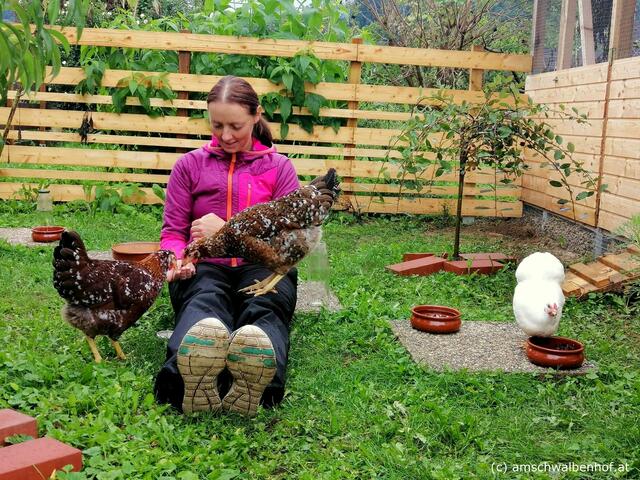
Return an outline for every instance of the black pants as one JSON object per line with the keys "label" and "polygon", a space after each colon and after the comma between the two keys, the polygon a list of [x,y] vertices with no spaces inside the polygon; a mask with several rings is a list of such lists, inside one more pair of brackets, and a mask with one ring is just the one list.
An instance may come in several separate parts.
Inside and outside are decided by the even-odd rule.
{"label": "black pants", "polygon": [[[272,292],[261,296],[246,295],[238,290],[266,277],[273,272],[258,265],[244,265],[237,267],[230,267],[200,262],[197,267],[196,273],[191,279],[169,283],[169,292],[175,315],[175,326],[174,331],[168,343],[166,361],[156,378],[154,392],[158,403],[169,403],[181,411],[184,392],[184,384],[177,368],[177,352],[180,344],[189,329],[200,320],[211,316],[221,320],[231,333],[245,325],[254,325],[260,328],[267,334],[273,345],[276,356],[277,367],[275,377],[264,392],[261,402],[264,406],[272,406],[280,402],[284,396],[285,378],[289,346],[289,331],[297,299],[297,271],[293,268],[276,286],[277,293]],[[222,399],[231,385],[232,377],[226,369],[218,376],[218,388]]]}

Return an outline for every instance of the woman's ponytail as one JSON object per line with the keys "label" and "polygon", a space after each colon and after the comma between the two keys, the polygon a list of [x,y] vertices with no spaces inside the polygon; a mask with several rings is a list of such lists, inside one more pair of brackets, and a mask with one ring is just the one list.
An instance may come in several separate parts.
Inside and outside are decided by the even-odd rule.
{"label": "woman's ponytail", "polygon": [[270,147],[273,145],[273,137],[268,124],[264,118],[260,117],[259,121],[254,125],[253,130],[253,137],[259,140],[261,144]]}

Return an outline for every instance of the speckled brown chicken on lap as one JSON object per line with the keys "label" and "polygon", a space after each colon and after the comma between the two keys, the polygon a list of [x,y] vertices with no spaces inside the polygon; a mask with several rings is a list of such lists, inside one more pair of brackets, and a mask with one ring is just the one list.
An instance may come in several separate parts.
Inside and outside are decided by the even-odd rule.
{"label": "speckled brown chicken on lap", "polygon": [[185,262],[197,260],[201,258],[241,257],[252,263],[263,265],[272,271],[271,275],[239,291],[257,296],[273,291],[282,277],[311,251],[320,240],[322,233],[320,226],[328,216],[332,206],[339,193],[339,184],[335,169],[329,169],[328,173],[318,177],[309,184],[275,200],[252,206],[233,216],[216,234],[195,241],[184,250]]}

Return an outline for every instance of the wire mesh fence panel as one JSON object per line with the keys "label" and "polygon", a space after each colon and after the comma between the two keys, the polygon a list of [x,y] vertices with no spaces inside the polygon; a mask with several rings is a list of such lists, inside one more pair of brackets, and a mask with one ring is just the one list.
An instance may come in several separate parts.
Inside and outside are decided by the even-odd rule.
{"label": "wire mesh fence panel", "polygon": [[532,40],[533,74],[605,62],[611,60],[631,57],[640,55],[640,0],[535,0]]}

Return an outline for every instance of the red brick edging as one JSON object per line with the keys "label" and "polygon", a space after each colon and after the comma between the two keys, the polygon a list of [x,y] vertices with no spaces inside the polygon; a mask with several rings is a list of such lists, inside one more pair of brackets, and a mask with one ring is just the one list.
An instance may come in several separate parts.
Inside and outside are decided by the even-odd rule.
{"label": "red brick edging", "polygon": [[[65,465],[72,465],[74,472],[82,469],[82,451],[49,437],[37,438],[37,423],[35,419],[29,416],[10,409],[0,409],[0,480],[41,480],[45,478],[49,478],[54,471],[62,469]],[[31,436],[35,439],[4,447],[6,438],[18,434]]]}

